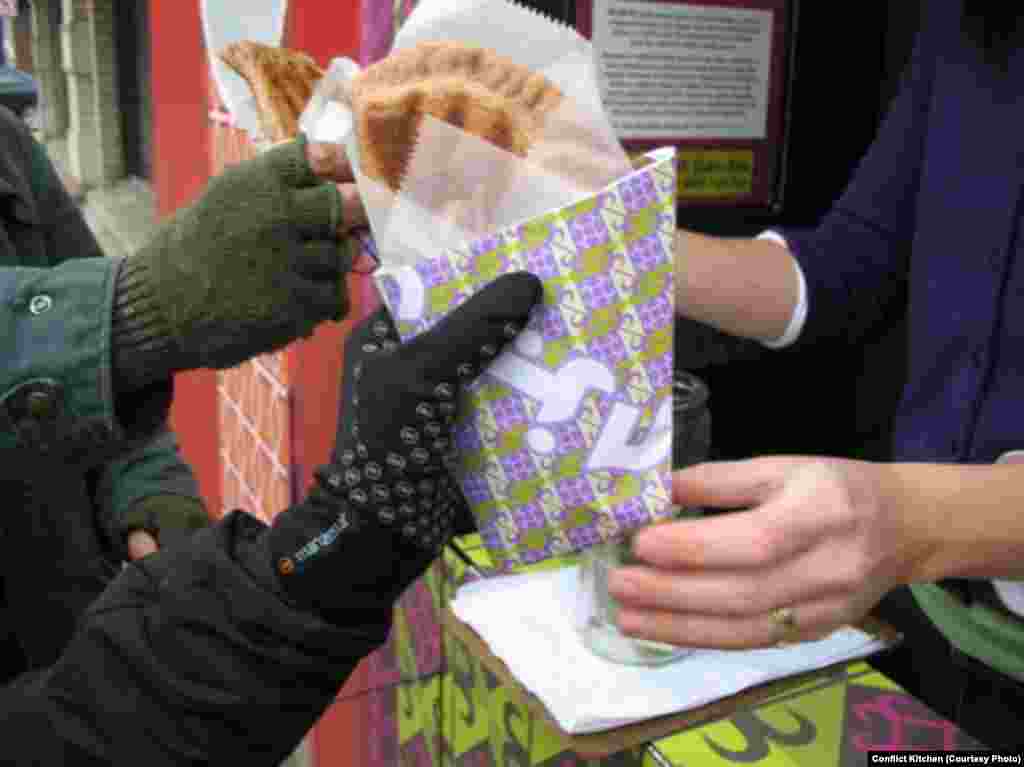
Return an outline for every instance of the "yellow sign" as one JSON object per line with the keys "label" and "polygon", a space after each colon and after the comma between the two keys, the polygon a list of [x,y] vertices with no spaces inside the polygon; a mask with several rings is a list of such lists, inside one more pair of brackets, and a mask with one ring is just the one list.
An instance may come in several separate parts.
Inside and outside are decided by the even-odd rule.
{"label": "yellow sign", "polygon": [[753,192],[754,150],[681,150],[678,154],[679,169],[678,178],[678,194],[680,198],[726,198],[747,196]]}

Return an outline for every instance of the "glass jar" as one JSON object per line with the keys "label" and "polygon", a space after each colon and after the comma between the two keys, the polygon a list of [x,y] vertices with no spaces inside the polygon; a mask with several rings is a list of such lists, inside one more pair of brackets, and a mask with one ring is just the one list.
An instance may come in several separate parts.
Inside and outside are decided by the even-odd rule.
{"label": "glass jar", "polygon": [[[618,603],[608,592],[608,574],[616,567],[638,563],[632,552],[633,531],[620,540],[601,543],[584,550],[579,556],[577,594],[577,628],[586,647],[595,654],[608,660],[629,665],[658,666],[678,660],[692,653],[693,649],[624,636],[617,628]],[[700,379],[687,372],[677,372],[673,386],[673,429],[672,462],[674,470],[704,461],[710,452],[711,426],[708,389]],[[698,517],[701,511],[695,509],[679,509],[675,518]]]}

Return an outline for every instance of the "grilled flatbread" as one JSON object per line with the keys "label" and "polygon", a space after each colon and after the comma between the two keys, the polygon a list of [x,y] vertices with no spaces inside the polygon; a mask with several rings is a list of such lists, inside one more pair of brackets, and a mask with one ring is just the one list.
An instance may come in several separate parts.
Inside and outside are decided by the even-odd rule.
{"label": "grilled flatbread", "polygon": [[354,78],[340,95],[353,109],[363,172],[395,190],[400,188],[405,167],[415,145],[420,121],[428,114],[519,156],[525,156],[542,129],[544,116],[559,104],[563,95],[548,79],[489,50],[450,41],[424,43],[395,53],[369,67]]}
{"label": "grilled flatbread", "polygon": [[247,81],[256,100],[258,118],[266,138],[273,142],[283,141],[297,135],[299,118],[306,106],[318,81],[323,77],[324,72],[310,56],[297,51],[274,47],[252,41],[247,40],[230,44],[218,56],[223,62]]}

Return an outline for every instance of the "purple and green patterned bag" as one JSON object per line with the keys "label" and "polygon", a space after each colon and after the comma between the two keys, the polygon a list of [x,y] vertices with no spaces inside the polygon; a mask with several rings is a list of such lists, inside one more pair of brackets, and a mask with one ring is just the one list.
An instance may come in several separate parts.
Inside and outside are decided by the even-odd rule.
{"label": "purple and green patterned bag", "polygon": [[455,434],[460,456],[458,479],[476,518],[482,537],[499,571],[579,551],[649,523],[671,518],[670,485],[673,361],[673,250],[677,188],[674,150],[667,148],[648,154],[648,164],[584,200],[412,266],[380,269],[377,283],[405,341],[422,332],[502,273],[527,270],[542,278],[546,296],[525,330],[470,388]]}

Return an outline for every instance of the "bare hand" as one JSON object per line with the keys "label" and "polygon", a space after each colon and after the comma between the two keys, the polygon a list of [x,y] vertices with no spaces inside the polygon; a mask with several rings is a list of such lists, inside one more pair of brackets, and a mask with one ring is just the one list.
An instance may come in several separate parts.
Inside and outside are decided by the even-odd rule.
{"label": "bare hand", "polygon": [[[654,526],[637,534],[633,551],[647,566],[620,568],[609,578],[610,591],[623,604],[618,625],[628,635],[693,647],[750,648],[821,637],[840,627],[860,620],[891,588],[906,580],[912,564],[925,554],[908,545],[898,509],[886,509],[879,487],[881,465],[855,461],[781,457],[693,466],[674,475],[673,498],[678,505],[746,509],[705,519],[681,521]],[[787,630],[777,611],[787,607],[793,620]]]}
{"label": "bare hand", "polygon": [[368,219],[354,179],[353,170],[341,145],[334,143],[319,143],[309,142],[307,146],[307,158],[311,167],[316,175],[326,180],[334,181],[337,185],[343,201],[343,212],[339,235],[343,235],[354,229],[368,226]]}

